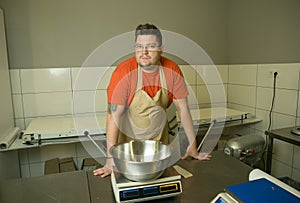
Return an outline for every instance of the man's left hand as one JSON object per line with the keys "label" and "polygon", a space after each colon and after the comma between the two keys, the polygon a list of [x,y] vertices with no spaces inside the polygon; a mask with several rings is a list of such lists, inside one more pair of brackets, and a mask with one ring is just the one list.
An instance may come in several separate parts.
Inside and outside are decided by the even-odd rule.
{"label": "man's left hand", "polygon": [[205,153],[199,153],[194,145],[192,145],[189,147],[188,148],[185,154],[181,159],[185,159],[189,157],[189,156],[195,159],[202,160],[211,160],[212,156],[212,155]]}

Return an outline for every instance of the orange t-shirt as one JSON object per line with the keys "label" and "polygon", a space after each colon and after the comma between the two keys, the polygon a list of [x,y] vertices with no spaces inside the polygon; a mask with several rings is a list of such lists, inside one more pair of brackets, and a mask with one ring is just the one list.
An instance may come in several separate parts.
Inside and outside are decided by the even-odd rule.
{"label": "orange t-shirt", "polygon": [[[113,73],[111,78],[110,83],[107,89],[108,99],[108,103],[129,106],[132,100],[137,89],[138,65],[136,61],[135,56],[126,60],[118,65]],[[169,105],[172,103],[173,99],[177,99],[184,98],[188,96],[188,91],[182,73],[180,69],[176,63],[164,57],[161,57],[161,64],[163,68],[167,86],[169,98]],[[160,76],[159,71],[152,73],[146,73],[142,70],[142,79],[143,77],[142,85],[142,89],[147,92],[150,97],[154,97],[161,88]]]}

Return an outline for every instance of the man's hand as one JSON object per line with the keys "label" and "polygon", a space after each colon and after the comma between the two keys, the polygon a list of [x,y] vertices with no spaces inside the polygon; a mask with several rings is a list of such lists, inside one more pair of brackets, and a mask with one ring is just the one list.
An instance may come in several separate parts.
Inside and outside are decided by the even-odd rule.
{"label": "man's hand", "polygon": [[108,176],[112,173],[113,160],[111,159],[107,159],[106,164],[104,167],[97,169],[93,171],[94,176],[101,176],[99,177],[104,178]]}
{"label": "man's hand", "polygon": [[93,171],[94,176],[101,176],[99,177],[104,178],[110,175],[112,171],[111,169],[106,166],[103,167],[98,169],[97,169]]}
{"label": "man's hand", "polygon": [[198,158],[200,160],[207,160],[205,161],[211,160],[212,156],[212,155],[205,153],[199,153]]}
{"label": "man's hand", "polygon": [[210,154],[204,153],[199,153],[197,150],[195,142],[193,144],[188,147],[186,152],[184,156],[180,159],[185,159],[189,157],[190,156],[195,159],[202,160],[211,160],[212,156]]}

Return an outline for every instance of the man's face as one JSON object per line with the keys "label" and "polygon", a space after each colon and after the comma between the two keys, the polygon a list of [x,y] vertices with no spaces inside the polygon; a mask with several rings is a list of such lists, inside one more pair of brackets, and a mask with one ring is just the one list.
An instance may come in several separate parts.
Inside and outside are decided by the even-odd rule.
{"label": "man's face", "polygon": [[136,41],[135,48],[135,52],[137,63],[146,70],[147,70],[147,66],[149,69],[153,65],[158,65],[160,60],[160,57],[162,52],[161,47],[157,41],[156,36],[154,35],[138,35]]}

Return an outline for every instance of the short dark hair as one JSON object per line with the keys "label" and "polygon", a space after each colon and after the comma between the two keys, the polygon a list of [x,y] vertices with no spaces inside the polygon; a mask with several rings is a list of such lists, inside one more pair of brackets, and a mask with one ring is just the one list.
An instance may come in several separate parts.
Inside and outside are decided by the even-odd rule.
{"label": "short dark hair", "polygon": [[162,46],[162,35],[160,31],[155,25],[146,23],[147,24],[141,24],[137,26],[135,33],[135,41],[137,40],[137,36],[140,35],[155,35],[160,46],[161,44]]}

